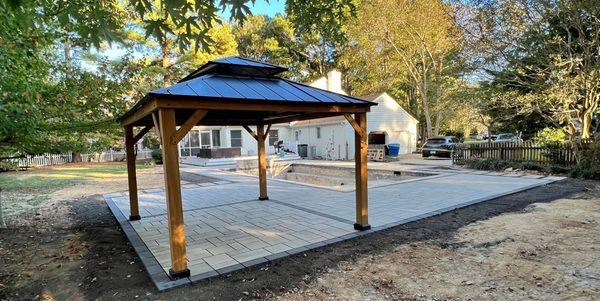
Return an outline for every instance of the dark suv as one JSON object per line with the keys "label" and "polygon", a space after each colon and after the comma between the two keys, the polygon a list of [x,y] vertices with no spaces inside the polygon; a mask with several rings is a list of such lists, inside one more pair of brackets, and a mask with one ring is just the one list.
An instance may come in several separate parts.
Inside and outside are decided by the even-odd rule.
{"label": "dark suv", "polygon": [[422,157],[426,158],[431,156],[446,157],[450,158],[452,150],[455,144],[460,143],[459,139],[453,136],[441,136],[437,137],[428,138],[426,142],[422,148]]}

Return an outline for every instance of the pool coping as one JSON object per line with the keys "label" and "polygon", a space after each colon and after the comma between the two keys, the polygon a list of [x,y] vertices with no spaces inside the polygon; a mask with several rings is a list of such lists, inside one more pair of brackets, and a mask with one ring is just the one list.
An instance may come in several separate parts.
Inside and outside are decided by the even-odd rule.
{"label": "pool coping", "polygon": [[[392,183],[388,183],[371,186],[368,184],[368,189],[374,189],[384,187],[386,187],[413,182],[438,178],[454,175],[453,173],[435,172],[429,172],[431,171],[424,172],[416,170],[403,170],[399,172],[409,172],[425,174],[430,174],[429,176],[425,176],[419,177],[412,179],[403,180]],[[291,184],[306,186],[314,188],[322,189],[330,191],[334,191],[342,193],[352,193],[356,191],[355,185],[349,185],[346,187],[355,187],[350,189],[339,189],[331,187],[320,185],[300,182],[296,181],[273,178],[267,178],[268,181],[274,181]],[[222,169],[220,171],[232,174],[238,176],[257,178],[259,177],[256,175],[247,174],[236,172],[231,169]],[[398,172],[393,170],[379,169],[372,169],[378,171],[393,172],[391,173]],[[353,170],[353,168],[341,167],[335,167],[342,169],[349,169]],[[307,165],[306,163],[301,165]]]}
{"label": "pool coping", "polygon": [[[490,195],[462,203],[403,219],[393,222],[377,226],[365,231],[356,231],[336,237],[304,246],[266,256],[192,276],[179,279],[171,279],[133,227],[129,220],[120,210],[111,198],[113,194],[108,194],[103,196],[109,208],[136,252],[156,288],[160,293],[183,285],[187,285],[203,281],[207,279],[230,274],[234,272],[269,263],[282,259],[289,256],[363,236],[370,235],[379,231],[405,224],[422,219],[442,214],[453,210],[470,206],[479,203],[520,192],[555,182],[564,179],[564,177],[556,177],[550,176],[541,178],[542,182],[536,183],[511,190],[501,193]],[[281,201],[272,200],[278,203]]]}

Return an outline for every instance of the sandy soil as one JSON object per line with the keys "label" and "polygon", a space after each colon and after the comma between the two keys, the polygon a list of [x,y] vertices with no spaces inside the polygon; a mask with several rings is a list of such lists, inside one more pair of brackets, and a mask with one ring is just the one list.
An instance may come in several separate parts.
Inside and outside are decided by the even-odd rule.
{"label": "sandy soil", "polygon": [[[156,292],[144,269],[99,194],[126,189],[125,177],[104,182],[86,182],[53,192],[53,202],[32,216],[30,220],[22,225],[0,230],[0,300],[125,300],[136,299],[169,300],[246,300],[250,299],[337,300],[599,300],[600,293],[600,182],[567,180],[472,206],[377,233],[364,238],[347,241],[283,259],[275,263],[242,271],[164,293]],[[140,187],[156,187],[162,180],[159,170],[148,170]]]}

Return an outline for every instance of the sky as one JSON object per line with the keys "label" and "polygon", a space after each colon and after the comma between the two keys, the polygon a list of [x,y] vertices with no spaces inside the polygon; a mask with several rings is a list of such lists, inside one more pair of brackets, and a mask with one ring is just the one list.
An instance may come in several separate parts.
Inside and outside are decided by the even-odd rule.
{"label": "sky", "polygon": [[[266,0],[256,0],[253,6],[250,5],[251,12],[256,15],[259,14],[263,14],[267,15],[271,17],[275,16],[278,13],[283,13],[285,9],[285,0],[268,0],[268,4]],[[228,9],[224,12],[220,12],[219,14],[224,20],[229,20],[230,15]]]}

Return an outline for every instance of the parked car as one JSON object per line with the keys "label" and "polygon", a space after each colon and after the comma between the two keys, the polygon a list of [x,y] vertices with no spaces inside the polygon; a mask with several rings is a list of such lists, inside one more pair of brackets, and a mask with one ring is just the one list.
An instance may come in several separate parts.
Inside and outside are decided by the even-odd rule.
{"label": "parked car", "polygon": [[505,133],[503,134],[498,134],[496,139],[494,139],[494,142],[514,142],[521,141],[521,140],[517,135]]}
{"label": "parked car", "polygon": [[452,148],[461,141],[457,137],[451,136],[440,136],[436,137],[428,138],[426,142],[422,148],[422,157],[426,158],[431,156],[446,157],[450,158],[452,152]]}

